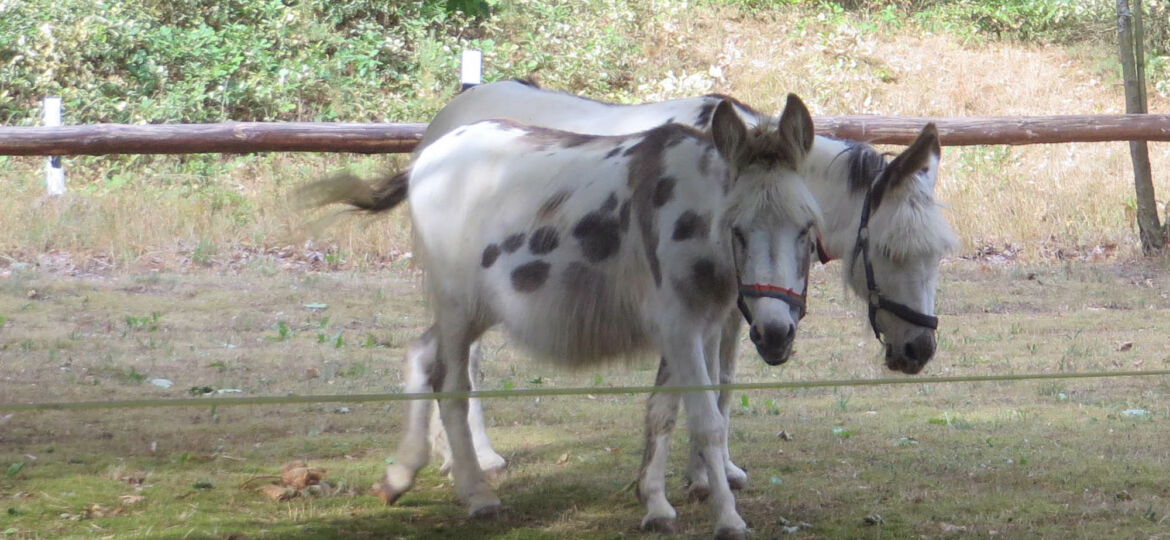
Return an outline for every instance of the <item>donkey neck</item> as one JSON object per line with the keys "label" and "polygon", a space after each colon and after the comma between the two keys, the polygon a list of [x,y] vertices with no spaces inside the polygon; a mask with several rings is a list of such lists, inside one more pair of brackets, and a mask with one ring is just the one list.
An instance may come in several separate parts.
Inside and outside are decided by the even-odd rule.
{"label": "donkey neck", "polygon": [[854,249],[867,185],[875,177],[850,179],[851,171],[858,156],[850,150],[860,143],[845,141],[817,135],[812,150],[805,163],[807,187],[822,209],[824,230],[820,231],[822,247],[832,259],[847,257]]}

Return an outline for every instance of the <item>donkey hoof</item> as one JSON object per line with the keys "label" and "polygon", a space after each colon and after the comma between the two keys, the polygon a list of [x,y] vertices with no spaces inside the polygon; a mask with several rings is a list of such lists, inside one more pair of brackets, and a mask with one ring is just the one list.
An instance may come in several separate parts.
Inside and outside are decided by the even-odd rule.
{"label": "donkey hoof", "polygon": [[747,540],[747,534],[746,529],[738,528],[725,527],[717,529],[714,538],[717,540]]}
{"label": "donkey hoof", "polygon": [[374,485],[373,492],[385,505],[393,505],[401,496],[406,491],[395,489],[385,482]]}
{"label": "donkey hoof", "polygon": [[728,477],[728,484],[731,490],[742,490],[748,488],[748,479],[746,475],[742,477]]}
{"label": "donkey hoof", "polygon": [[497,503],[498,504],[491,504],[472,509],[469,514],[472,519],[489,520],[497,517],[505,513],[509,509],[505,506]]}
{"label": "donkey hoof", "polygon": [[497,476],[505,470],[508,462],[502,457],[497,454],[493,453],[489,455],[482,455],[478,456],[478,461],[481,469],[489,476]]}
{"label": "donkey hoof", "polygon": [[644,519],[641,526],[641,530],[645,532],[669,535],[676,534],[676,527],[674,518],[663,516]]}
{"label": "donkey hoof", "polygon": [[687,487],[687,496],[689,501],[706,501],[710,494],[710,488],[706,485],[701,485],[693,484]]}

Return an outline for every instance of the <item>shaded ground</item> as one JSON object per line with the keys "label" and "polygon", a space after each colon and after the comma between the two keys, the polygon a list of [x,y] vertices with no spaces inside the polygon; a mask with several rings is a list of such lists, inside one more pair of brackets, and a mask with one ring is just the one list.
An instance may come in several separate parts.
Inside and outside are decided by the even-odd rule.
{"label": "shaded ground", "polygon": [[[629,487],[640,461],[643,395],[492,400],[486,406],[496,446],[513,464],[499,480],[499,494],[513,510],[495,521],[468,521],[447,480],[428,467],[415,490],[388,509],[366,493],[396,444],[403,406],[373,403],[0,413],[0,532],[7,537],[225,538],[237,533],[252,538],[563,538],[635,537],[642,510]],[[748,392],[736,398],[731,451],[749,472],[753,485],[738,494],[739,509],[761,539],[781,536],[786,521],[811,523],[792,538],[924,537],[1156,537],[1170,532],[1170,449],[1166,445],[1170,379],[1160,378],[923,385]],[[0,272],[0,403],[188,396],[209,391],[241,395],[369,393],[401,389],[401,348],[428,324],[418,275],[402,267],[363,272],[315,272],[273,263],[262,256],[233,270],[133,274],[63,273],[10,264]],[[945,262],[940,297],[940,351],[925,375],[956,375],[1170,368],[1170,274],[1164,262],[1072,263],[1024,266],[958,260]],[[796,357],[782,368],[768,368],[744,347],[742,381],[886,377],[859,303],[841,290],[835,267],[814,269],[810,314],[801,327]],[[486,350],[486,388],[513,388],[636,385],[652,381],[654,361],[564,374],[534,362],[494,335]],[[320,495],[273,503],[253,490],[295,458],[327,469],[327,486]],[[675,436],[669,485],[685,537],[708,537],[712,521],[704,505],[683,500],[681,482],[686,440],[682,430]]]}

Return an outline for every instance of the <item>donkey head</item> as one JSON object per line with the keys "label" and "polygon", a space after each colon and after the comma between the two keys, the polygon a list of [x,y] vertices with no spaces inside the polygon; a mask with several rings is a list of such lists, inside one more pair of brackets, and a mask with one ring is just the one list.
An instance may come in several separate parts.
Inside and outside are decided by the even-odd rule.
{"label": "donkey head", "polygon": [[750,326],[749,335],[763,359],[772,366],[786,361],[791,351],[797,324],[804,313],[809,261],[815,235],[809,233],[820,221],[819,207],[803,183],[802,165],[811,148],[814,138],[812,118],[801,100],[791,93],[780,119],[760,118],[755,128],[746,128],[730,101],[721,102],[713,113],[711,132],[716,147],[730,165],[731,183],[724,230],[730,229],[733,255],[737,270],[740,290],[739,306]]}
{"label": "donkey head", "polygon": [[855,292],[869,301],[870,321],[875,333],[885,344],[886,365],[890,369],[910,374],[918,373],[932,357],[936,348],[934,305],[941,256],[955,248],[957,241],[933,197],[934,188],[938,175],[940,148],[937,130],[933,124],[927,124],[913,144],[887,164],[871,186],[859,230],[857,246],[849,263],[848,279]]}

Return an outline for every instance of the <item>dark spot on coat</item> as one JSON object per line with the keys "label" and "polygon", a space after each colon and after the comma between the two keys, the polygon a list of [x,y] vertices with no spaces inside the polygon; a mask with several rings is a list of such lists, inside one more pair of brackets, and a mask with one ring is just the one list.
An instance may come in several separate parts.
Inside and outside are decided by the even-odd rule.
{"label": "dark spot on coat", "polygon": [[503,126],[523,130],[524,134],[521,140],[538,151],[559,147],[564,148],[570,148],[583,145],[599,138],[595,135],[583,134],[527,125],[509,119],[495,119],[494,122]]}
{"label": "dark spot on coat", "polygon": [[669,365],[667,363],[665,357],[660,357],[660,362],[655,382],[655,386],[663,386],[668,382],[670,375]]}
{"label": "dark spot on coat", "polygon": [[706,142],[706,136],[692,128],[676,124],[665,124],[647,132],[641,136],[641,140],[627,150],[623,155],[631,155],[627,184],[632,188],[633,194],[631,200],[632,210],[636,212],[637,223],[641,236],[647,263],[657,286],[661,286],[662,282],[660,262],[657,256],[657,239],[655,206],[651,203],[657,193],[658,181],[663,173],[663,154],[672,141],[679,139],[697,139]]}
{"label": "dark spot on coat", "polygon": [[546,220],[553,216],[559,208],[570,196],[571,192],[567,190],[562,190],[555,193],[543,202],[538,210],[537,215],[538,219],[542,220]]}
{"label": "dark spot on coat", "polygon": [[490,268],[497,260],[501,252],[499,246],[493,243],[488,245],[484,250],[482,255],[481,264],[483,268]]}
{"label": "dark spot on coat", "polygon": [[734,273],[728,266],[717,264],[714,260],[707,258],[700,258],[691,265],[690,277],[673,280],[675,290],[688,308],[698,312],[716,309],[730,304],[734,298],[736,290]]}
{"label": "dark spot on coat", "polygon": [[695,121],[694,125],[699,127],[702,129],[706,129],[709,127],[714,111],[718,105],[719,101],[710,101],[702,105]]}
{"label": "dark spot on coat", "polygon": [[550,264],[544,261],[539,260],[535,260],[519,266],[514,269],[511,274],[512,285],[515,290],[522,293],[532,292],[540,288],[547,279],[549,274]]}
{"label": "dark spot on coat", "polygon": [[562,139],[561,146],[565,148],[571,148],[583,145],[595,140],[599,137],[595,135],[582,134],[571,132],[561,132]]}
{"label": "dark spot on coat", "polygon": [[615,254],[620,246],[621,239],[618,220],[599,211],[587,213],[574,227],[571,234],[579,241],[584,257],[591,262],[598,262]]}
{"label": "dark spot on coat", "polygon": [[712,147],[708,147],[700,157],[697,167],[699,174],[705,177],[709,174],[712,157],[717,151]]}
{"label": "dark spot on coat", "polygon": [[625,233],[628,229],[630,222],[630,201],[626,200],[621,204],[619,212],[619,227],[621,232]]}
{"label": "dark spot on coat", "polygon": [[673,177],[665,176],[659,179],[655,186],[652,198],[652,203],[655,208],[660,208],[670,201],[673,195],[673,191],[676,181]]}
{"label": "dark spot on coat", "polygon": [[532,253],[538,255],[548,253],[556,249],[559,244],[559,239],[558,234],[555,228],[551,226],[543,226],[536,230],[531,236],[529,240],[529,248]]}
{"label": "dark spot on coat", "polygon": [[679,216],[675,223],[672,235],[672,240],[677,241],[684,241],[692,238],[703,239],[707,238],[709,230],[707,219],[691,210],[688,210]]}
{"label": "dark spot on coat", "polygon": [[432,362],[428,374],[428,383],[435,392],[441,392],[446,372],[446,365],[441,362]]}
{"label": "dark spot on coat", "polygon": [[618,202],[617,198],[616,193],[611,193],[608,198],[604,201],[602,205],[599,209],[599,212],[603,213],[607,213],[611,212],[617,208]]}
{"label": "dark spot on coat", "polygon": [[505,253],[513,253],[523,245],[525,238],[525,233],[517,233],[509,236],[500,244]]}

